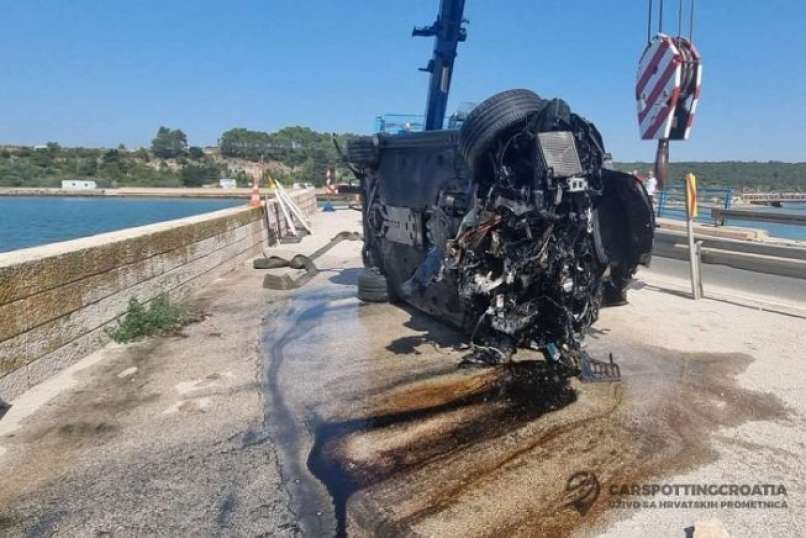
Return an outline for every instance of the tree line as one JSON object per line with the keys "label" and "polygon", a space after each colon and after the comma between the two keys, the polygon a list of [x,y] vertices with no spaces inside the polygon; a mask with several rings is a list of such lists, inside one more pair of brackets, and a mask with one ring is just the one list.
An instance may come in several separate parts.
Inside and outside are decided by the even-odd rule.
{"label": "tree line", "polygon": [[[349,179],[351,175],[333,144],[333,136],[343,148],[353,135],[349,133],[333,135],[298,126],[288,127],[272,132],[235,128],[225,131],[218,140],[218,147],[209,150],[189,145],[187,135],[180,129],[161,126],[157,130],[149,148],[130,150],[122,145],[112,148],[63,147],[53,142],[38,147],[0,146],[0,186],[59,186],[62,179],[93,178],[100,187],[129,186],[198,186],[214,182],[223,177],[230,177],[246,187],[253,180],[244,165],[263,161],[273,170],[272,177],[284,182],[304,182],[323,185],[327,169],[335,170],[341,180]],[[670,179],[680,180],[690,171],[697,175],[699,184],[729,186],[747,190],[783,190],[806,191],[806,163],[724,161],[720,162],[670,162]],[[646,162],[619,162],[615,166],[621,170],[645,173],[653,166]]]}
{"label": "tree line", "polygon": [[[206,157],[200,147],[197,151],[177,145],[164,151],[157,145],[150,150],[143,148],[128,150],[123,144],[113,148],[62,147],[58,143],[51,142],[44,146],[33,147],[15,146],[0,147],[0,186],[13,187],[58,187],[63,179],[94,179],[100,188],[123,186],[163,187],[197,187],[214,181],[231,171],[234,176],[239,172],[226,169],[226,165]],[[248,182],[248,178],[242,177],[244,185]]]}
{"label": "tree line", "polygon": [[318,185],[323,184],[327,168],[336,171],[342,176],[349,173],[333,143],[333,136],[343,149],[349,139],[355,135],[347,133],[334,135],[329,133],[321,133],[305,127],[294,126],[284,128],[272,133],[236,128],[224,132],[219,140],[219,148],[221,155],[225,157],[246,159],[251,161],[278,162],[295,171],[287,174],[279,174],[282,179],[298,179]]}
{"label": "tree line", "polygon": [[[670,162],[669,167],[669,178],[672,183],[682,183],[687,172],[695,174],[698,185],[734,187],[738,190],[781,191],[806,191],[806,162],[790,163],[775,161],[762,162],[730,161],[700,162]],[[644,175],[653,168],[653,163],[643,162],[620,162],[614,164],[618,169],[629,172],[636,171]]]}
{"label": "tree line", "polygon": [[[114,148],[63,147],[53,141],[44,146],[0,146],[0,186],[27,187],[58,187],[63,179],[94,179],[99,187],[134,186],[170,187],[184,186],[194,187],[212,183],[223,177],[234,178],[241,187],[251,185],[252,177],[239,160],[278,165],[271,168],[273,177],[285,183],[304,182],[320,185],[324,184],[327,169],[338,172],[343,179],[350,175],[333,144],[331,134],[314,131],[304,127],[288,127],[272,133],[236,128],[224,132],[219,140],[219,146],[208,151],[198,146],[189,145],[187,135],[181,130],[160,125],[149,147],[129,150],[122,144]],[[335,135],[342,145],[353,135]]]}

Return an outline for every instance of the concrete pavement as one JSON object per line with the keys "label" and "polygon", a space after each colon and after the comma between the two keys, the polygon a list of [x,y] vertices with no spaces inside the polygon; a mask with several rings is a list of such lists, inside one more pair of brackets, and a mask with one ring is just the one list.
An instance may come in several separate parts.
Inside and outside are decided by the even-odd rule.
{"label": "concrete pavement", "polygon": [[[264,425],[262,380],[261,341],[263,319],[271,323],[273,309],[282,304],[287,294],[262,290],[263,272],[245,268],[221,277],[193,300],[206,319],[185,328],[182,336],[159,338],[132,345],[109,345],[12,401],[13,406],[0,422],[0,536],[173,536],[296,536],[299,529],[271,442],[260,434]],[[322,232],[288,248],[311,253],[333,235],[316,217],[315,221]],[[358,214],[350,210],[326,221],[337,228],[358,229]]]}
{"label": "concrete pavement", "polygon": [[[300,515],[314,535],[339,531],[351,535],[411,534],[427,536],[488,536],[500,534],[523,536],[683,536],[685,528],[716,518],[733,536],[800,535],[803,525],[804,473],[799,462],[806,442],[801,387],[805,380],[798,361],[804,318],[719,300],[690,301],[652,272],[643,272],[644,289],[633,292],[630,306],[604,310],[588,347],[600,358],[612,352],[621,363],[625,381],[616,385],[541,386],[531,383],[520,367],[460,371],[454,367],[463,353],[461,336],[412,310],[384,304],[361,305],[343,285],[350,266],[340,272],[339,283],[319,280],[297,294],[266,334],[268,385],[267,416],[282,417],[268,425],[286,475],[297,480],[291,499],[314,512]],[[762,510],[634,509],[617,504],[633,500],[610,494],[610,486],[661,483],[783,483],[788,490],[788,507]],[[597,500],[584,514],[568,506],[568,480],[579,472],[593,473],[601,488]],[[334,501],[332,512],[323,509],[329,495]]]}
{"label": "concrete pavement", "polygon": [[185,328],[185,337],[163,338],[134,345],[107,347],[44,383],[18,400],[0,424],[0,443],[6,451],[0,458],[0,536],[59,537],[111,536],[118,537],[165,536],[295,536],[298,528],[270,446],[256,442],[249,432],[263,420],[260,402],[258,359],[259,312],[268,306],[264,297],[253,292],[261,286],[259,279],[241,280],[232,275],[218,281],[212,289],[197,299],[210,305],[211,315],[203,322]]}
{"label": "concrete pavement", "polygon": [[[779,306],[788,306],[792,308],[806,308],[806,283],[803,279],[776,275],[761,274],[722,265],[702,264],[704,292],[739,300],[745,298],[747,303],[765,302]],[[662,283],[670,288],[690,290],[690,271],[688,261],[657,257],[653,257],[651,270],[641,269],[640,276],[644,282],[653,282]]]}
{"label": "concrete pavement", "polygon": [[[686,281],[673,270],[642,270],[628,306],[603,310],[588,345],[600,359],[612,352],[622,366],[622,383],[553,385],[532,377],[528,354],[518,353],[518,364],[492,369],[457,370],[465,339],[454,331],[411,309],[387,304],[361,304],[355,297],[360,243],[343,242],[316,262],[324,270],[304,288],[290,293],[261,291],[262,273],[248,269],[226,276],[198,298],[210,317],[186,329],[187,338],[165,338],[131,346],[112,346],[20,403],[0,423],[0,464],[7,479],[0,484],[0,536],[186,536],[369,535],[478,536],[685,536],[685,528],[724,528],[732,537],[806,535],[806,473],[800,464],[806,445],[803,355],[806,321],[795,293],[787,301],[756,288],[740,294],[711,280],[718,297],[695,302],[685,298]],[[787,508],[632,508],[636,498],[615,493],[611,486],[674,483],[784,484]],[[356,229],[357,212],[318,215],[314,225],[326,233],[282,249],[309,252],[342,229]],[[662,500],[703,500],[683,495]]]}

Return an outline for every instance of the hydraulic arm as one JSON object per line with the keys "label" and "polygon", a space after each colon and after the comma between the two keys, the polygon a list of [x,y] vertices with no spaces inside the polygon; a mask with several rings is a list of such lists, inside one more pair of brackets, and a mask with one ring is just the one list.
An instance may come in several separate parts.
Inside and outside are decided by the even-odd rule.
{"label": "hydraulic arm", "polygon": [[441,0],[437,19],[431,26],[421,27],[415,27],[412,36],[435,36],[433,55],[427,66],[419,70],[431,73],[425,116],[424,130],[437,130],[442,129],[446,110],[454,62],[456,56],[458,43],[466,40],[466,30],[462,26],[465,0]]}

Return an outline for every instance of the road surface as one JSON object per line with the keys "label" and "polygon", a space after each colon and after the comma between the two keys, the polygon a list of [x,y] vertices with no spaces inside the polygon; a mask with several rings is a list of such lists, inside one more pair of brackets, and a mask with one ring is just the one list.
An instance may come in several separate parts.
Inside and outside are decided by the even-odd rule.
{"label": "road surface", "polygon": [[[766,296],[774,299],[806,305],[806,280],[774,275],[762,274],[721,265],[703,264],[703,280],[706,291],[709,286],[716,286],[730,290],[741,295],[749,293]],[[663,276],[669,276],[684,280],[690,280],[689,263],[686,261],[668,258],[653,257],[651,273]]]}
{"label": "road surface", "polygon": [[[632,305],[604,311],[588,348],[601,359],[612,352],[621,364],[625,380],[619,384],[543,385],[530,376],[529,356],[521,356],[517,364],[496,369],[459,370],[455,367],[464,353],[462,336],[409,308],[385,304],[362,304],[353,296],[358,257],[353,262],[295,294],[285,307],[277,311],[265,334],[266,432],[276,442],[283,475],[294,484],[290,492],[304,530],[313,535],[348,535],[513,536],[641,536],[661,530],[663,535],[684,535],[684,529],[716,516],[733,536],[755,536],[761,527],[770,535],[788,535],[803,528],[803,471],[799,463],[806,441],[800,385],[804,379],[798,360],[804,322],[802,318],[749,310],[738,305],[708,301],[695,303],[653,285],[632,293]],[[611,487],[676,482],[683,478],[694,483],[783,483],[792,506],[751,510],[632,509],[630,503],[647,499],[612,494]],[[595,502],[583,495],[594,481],[599,486]],[[652,500],[703,500],[684,496]],[[730,497],[712,497],[715,502],[737,500]]]}
{"label": "road surface", "polygon": [[[603,310],[588,345],[592,355],[605,359],[611,352],[622,367],[622,383],[553,385],[534,375],[534,358],[519,352],[516,364],[486,369],[458,369],[465,339],[449,328],[404,306],[359,303],[354,288],[360,266],[359,243],[345,241],[318,262],[323,271],[304,288],[291,293],[260,290],[261,274],[247,269],[225,277],[201,296],[209,317],[186,329],[184,337],[167,337],[131,346],[111,346],[20,400],[0,422],[0,536],[359,536],[388,535],[453,536],[686,536],[686,528],[723,527],[734,537],[806,536],[806,438],[803,355],[806,339],[806,319],[796,313],[763,310],[741,299],[690,301],[683,292],[686,281],[666,272],[664,261],[638,274],[641,288],[630,292],[630,305]],[[653,485],[768,485],[773,493],[634,496],[633,486]],[[680,506],[697,501],[717,502],[717,507]],[[721,505],[737,501],[758,503],[754,508]],[[760,290],[771,277],[760,275],[753,281]],[[325,224],[328,237],[345,227]]]}

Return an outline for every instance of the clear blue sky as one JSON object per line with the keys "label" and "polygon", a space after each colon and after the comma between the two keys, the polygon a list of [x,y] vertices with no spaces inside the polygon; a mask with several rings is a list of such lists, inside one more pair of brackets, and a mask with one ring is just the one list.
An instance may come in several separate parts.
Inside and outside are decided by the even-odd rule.
{"label": "clear blue sky", "polygon": [[[185,130],[192,145],[214,144],[222,131],[237,126],[267,131],[298,124],[324,131],[370,132],[375,115],[386,112],[423,112],[427,75],[417,71],[429,58],[433,40],[409,37],[412,26],[432,23],[439,0],[407,0],[117,1],[0,0],[3,24],[0,39],[0,143],[37,144],[52,140],[70,146],[148,145],[159,124]],[[654,143],[639,141],[632,94],[637,61],[646,39],[646,1],[466,0],[469,40],[460,46],[449,111],[463,101],[479,101],[497,91],[524,86],[546,97],[559,96],[599,126],[609,149],[618,160],[653,159]],[[692,140],[672,145],[672,159],[806,161],[806,1],[698,0],[694,38],[705,58],[703,94]],[[677,32],[677,1],[666,0],[667,30]]]}

